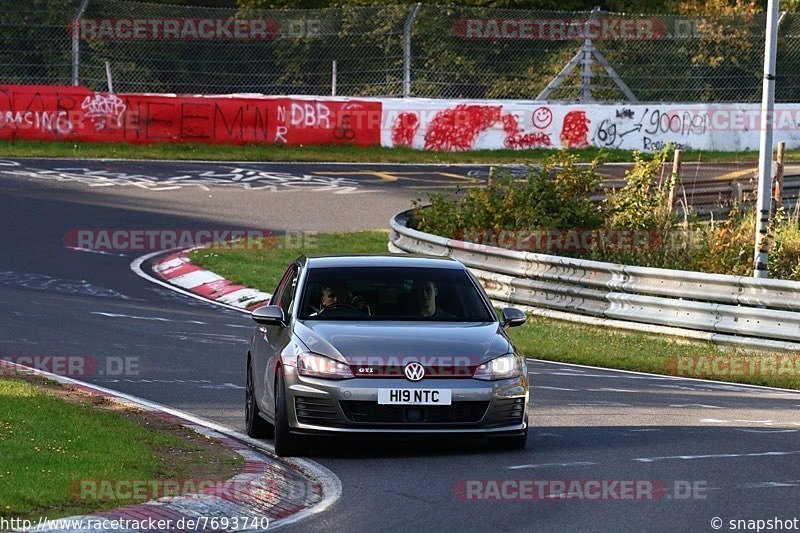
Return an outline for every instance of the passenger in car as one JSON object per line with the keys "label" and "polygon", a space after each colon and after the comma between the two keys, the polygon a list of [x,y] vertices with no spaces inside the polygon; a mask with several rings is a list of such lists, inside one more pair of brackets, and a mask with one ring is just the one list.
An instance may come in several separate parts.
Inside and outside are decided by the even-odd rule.
{"label": "passenger in car", "polygon": [[446,319],[451,319],[456,317],[439,306],[437,301],[438,291],[438,287],[433,281],[427,280],[415,280],[412,285],[411,293],[416,307],[416,313],[425,318]]}

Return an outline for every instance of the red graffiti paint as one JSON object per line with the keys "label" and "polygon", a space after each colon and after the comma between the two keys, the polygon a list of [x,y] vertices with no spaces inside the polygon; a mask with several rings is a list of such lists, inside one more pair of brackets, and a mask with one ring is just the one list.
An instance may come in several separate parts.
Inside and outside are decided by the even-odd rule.
{"label": "red graffiti paint", "polygon": [[562,145],[566,148],[583,148],[589,146],[588,135],[590,122],[586,115],[585,111],[571,111],[565,116],[560,137]]}
{"label": "red graffiti paint", "polygon": [[506,135],[504,142],[505,147],[511,149],[520,149],[552,146],[550,135],[538,132],[524,133],[524,129],[519,127],[518,119],[513,114],[507,114],[502,117],[504,131]]}
{"label": "red graffiti paint", "polygon": [[412,112],[404,112],[399,114],[392,127],[392,142],[394,146],[402,146],[411,147],[414,137],[419,129],[420,125],[418,116]]}
{"label": "red graffiti paint", "polygon": [[429,126],[425,138],[425,148],[430,150],[455,151],[466,151],[471,149],[478,135],[500,120],[501,106],[486,106],[461,104],[452,109],[445,110],[436,114]]}
{"label": "red graffiti paint", "polygon": [[283,143],[290,145],[332,144],[380,145],[381,103],[377,101],[346,101],[311,98],[168,95],[150,94],[113,94],[93,92],[84,87],[53,86],[0,85],[0,139],[62,140],[100,142],[161,143],[193,142],[214,144]]}

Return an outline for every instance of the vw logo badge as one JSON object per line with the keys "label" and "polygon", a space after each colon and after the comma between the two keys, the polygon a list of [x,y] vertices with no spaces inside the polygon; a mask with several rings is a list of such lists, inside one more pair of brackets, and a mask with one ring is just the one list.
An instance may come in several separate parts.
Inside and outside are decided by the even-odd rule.
{"label": "vw logo badge", "polygon": [[404,369],[404,373],[407,379],[411,381],[420,381],[424,377],[425,373],[425,369],[419,362],[413,362],[406,365]]}

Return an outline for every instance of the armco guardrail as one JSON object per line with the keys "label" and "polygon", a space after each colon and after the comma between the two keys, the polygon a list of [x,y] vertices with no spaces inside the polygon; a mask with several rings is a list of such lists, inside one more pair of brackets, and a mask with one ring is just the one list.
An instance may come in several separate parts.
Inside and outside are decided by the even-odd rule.
{"label": "armco guardrail", "polygon": [[410,211],[395,216],[390,222],[391,230],[389,247],[390,251],[454,257],[470,268],[493,300],[536,308],[642,324],[711,333],[710,340],[732,341],[729,336],[750,338],[754,342],[735,342],[763,346],[758,340],[784,341],[772,346],[797,348],[794,344],[800,342],[800,282],[703,273],[622,265],[511,250],[465,242],[428,234],[407,227]]}

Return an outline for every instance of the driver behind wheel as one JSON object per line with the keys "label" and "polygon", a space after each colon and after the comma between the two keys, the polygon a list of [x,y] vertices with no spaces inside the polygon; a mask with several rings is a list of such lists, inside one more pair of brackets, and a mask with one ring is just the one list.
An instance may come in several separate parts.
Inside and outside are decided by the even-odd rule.
{"label": "driver behind wheel", "polygon": [[338,303],[347,303],[347,290],[343,285],[335,284],[329,284],[322,287],[321,294],[320,307],[310,316],[316,316],[328,307]]}

